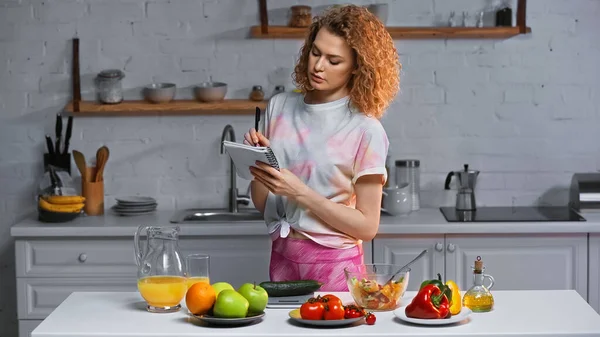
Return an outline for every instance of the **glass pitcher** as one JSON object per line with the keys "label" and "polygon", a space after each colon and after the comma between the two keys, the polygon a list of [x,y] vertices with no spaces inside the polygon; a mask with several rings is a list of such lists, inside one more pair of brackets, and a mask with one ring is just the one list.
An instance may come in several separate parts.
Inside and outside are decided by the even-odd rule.
{"label": "glass pitcher", "polygon": [[[136,262],[138,267],[138,290],[147,303],[147,311],[152,312],[163,313],[179,311],[181,307],[180,302],[185,297],[187,290],[184,261],[179,250],[178,243],[179,227],[157,227],[140,225],[134,236],[134,245]],[[147,240],[145,249],[140,239],[143,230],[147,231]]]}

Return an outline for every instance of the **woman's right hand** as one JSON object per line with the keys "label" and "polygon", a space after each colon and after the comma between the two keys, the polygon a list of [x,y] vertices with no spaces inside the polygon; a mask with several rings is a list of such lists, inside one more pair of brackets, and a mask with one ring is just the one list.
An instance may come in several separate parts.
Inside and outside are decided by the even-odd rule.
{"label": "woman's right hand", "polygon": [[261,146],[266,147],[270,146],[270,142],[265,136],[260,133],[260,131],[257,131],[253,128],[251,128],[248,133],[247,132],[244,136],[244,144],[254,146]]}

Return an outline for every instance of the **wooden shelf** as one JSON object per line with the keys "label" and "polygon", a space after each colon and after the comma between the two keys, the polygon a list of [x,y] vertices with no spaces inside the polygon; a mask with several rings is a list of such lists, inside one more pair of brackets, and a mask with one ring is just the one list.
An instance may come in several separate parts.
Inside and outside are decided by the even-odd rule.
{"label": "wooden shelf", "polygon": [[[471,38],[484,39],[498,39],[509,38],[520,34],[520,27],[484,27],[480,28],[474,27],[386,27],[393,39],[467,39]],[[261,26],[252,26],[250,33],[251,37],[262,39],[303,39],[307,31],[307,28],[299,28],[283,26],[268,26],[268,32],[263,35]],[[532,28],[526,27],[526,33],[530,33]]]}
{"label": "wooden shelf", "polygon": [[136,116],[159,115],[199,115],[222,114],[227,115],[254,114],[256,106],[262,110],[266,109],[267,101],[256,102],[256,101],[237,99],[229,99],[219,102],[209,103],[205,103],[194,100],[175,100],[168,103],[156,104],[141,100],[124,101],[119,104],[103,104],[93,101],[79,101],[79,111],[74,111],[73,102],[71,102],[65,106],[65,111],[75,116],[83,117],[110,116]]}

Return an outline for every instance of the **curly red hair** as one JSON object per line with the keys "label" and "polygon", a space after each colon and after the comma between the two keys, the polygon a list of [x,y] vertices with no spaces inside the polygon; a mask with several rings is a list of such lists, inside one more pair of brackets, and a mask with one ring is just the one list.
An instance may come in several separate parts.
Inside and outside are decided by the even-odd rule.
{"label": "curly red hair", "polygon": [[350,102],[360,111],[375,118],[380,119],[399,90],[401,64],[392,38],[382,23],[372,14],[366,8],[354,5],[346,5],[329,9],[324,15],[315,17],[310,27],[292,76],[296,86],[304,93],[314,89],[309,85],[308,72],[308,58],[317,34],[321,28],[325,28],[332,33],[344,39],[349,46],[354,52],[356,60],[356,71],[349,82],[350,92]]}

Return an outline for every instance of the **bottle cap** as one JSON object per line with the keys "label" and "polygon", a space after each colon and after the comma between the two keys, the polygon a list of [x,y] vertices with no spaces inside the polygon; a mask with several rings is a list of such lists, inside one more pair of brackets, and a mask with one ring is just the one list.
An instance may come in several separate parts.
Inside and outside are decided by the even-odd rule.
{"label": "bottle cap", "polygon": [[477,271],[482,271],[483,267],[483,261],[481,261],[481,257],[479,256],[477,256],[476,261],[474,263],[474,269]]}

